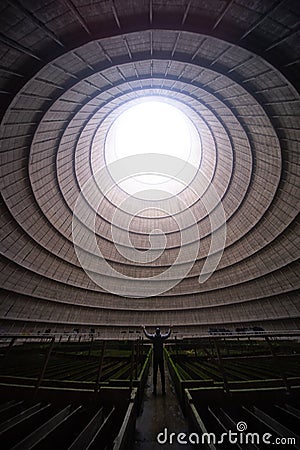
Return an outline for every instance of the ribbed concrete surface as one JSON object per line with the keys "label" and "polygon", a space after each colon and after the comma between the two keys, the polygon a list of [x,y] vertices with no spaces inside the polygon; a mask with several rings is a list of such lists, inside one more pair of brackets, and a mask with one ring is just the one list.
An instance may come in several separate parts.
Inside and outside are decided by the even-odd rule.
{"label": "ribbed concrete surface", "polygon": [[[178,331],[196,333],[221,324],[234,329],[238,324],[263,326],[267,329],[296,328],[299,316],[299,155],[299,95],[297,88],[299,65],[298,2],[293,0],[256,2],[240,1],[96,1],[67,0],[35,2],[30,0],[3,0],[0,7],[1,103],[1,321],[3,330],[31,330],[72,331],[74,327],[87,332],[92,328],[119,337],[120,332],[141,324],[177,325]],[[172,276],[180,282],[168,291],[150,298],[128,298],[106,292],[89,278],[78,261],[72,239],[72,217],[78,195],[84,186],[104,164],[105,134],[120,111],[141,97],[150,95],[161,96],[178,105],[195,124],[202,141],[202,157],[199,171],[205,178],[202,198],[191,193],[200,181],[200,175],[178,198],[187,205],[199,227],[201,244],[191,271],[180,281],[182,265],[174,263],[175,271]],[[146,288],[142,277],[154,277],[176,260],[181,237],[172,216],[158,218],[151,214],[133,217],[130,226],[130,238],[134,247],[148,249],[150,231],[158,225],[166,235],[167,248],[158,259],[146,265],[137,264],[121,255],[115,245],[113,219],[115,212],[127,197],[116,185],[105,199],[96,215],[95,228],[98,243],[104,257],[114,269],[136,280],[136,292],[142,295]],[[211,185],[222,199],[227,229],[225,250],[216,271],[205,283],[199,284],[198,279],[212,244],[210,217],[204,206],[205,192]],[[120,238],[126,233],[126,213],[123,213],[118,231]],[[108,275],[95,262],[95,269],[100,279]],[[93,213],[94,207],[91,203],[88,210]]]}

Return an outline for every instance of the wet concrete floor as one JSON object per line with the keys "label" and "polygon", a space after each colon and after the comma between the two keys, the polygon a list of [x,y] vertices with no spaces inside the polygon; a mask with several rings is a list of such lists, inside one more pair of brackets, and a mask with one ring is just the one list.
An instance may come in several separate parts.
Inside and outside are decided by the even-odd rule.
{"label": "wet concrete floor", "polygon": [[[152,368],[150,368],[149,375],[145,390],[141,413],[137,419],[134,443],[132,450],[163,450],[168,449],[179,450],[190,450],[195,448],[189,444],[179,444],[177,441],[177,435],[182,432],[188,434],[188,424],[182,413],[174,388],[173,384],[167,369],[165,367],[166,377],[166,396],[162,396],[161,392],[160,375],[158,371],[158,387],[156,397],[152,393]],[[160,444],[157,440],[157,435],[163,431]],[[172,442],[170,445],[170,433],[176,433],[176,437],[172,436]],[[167,433],[163,432],[166,427]],[[165,439],[168,442],[164,443]]]}

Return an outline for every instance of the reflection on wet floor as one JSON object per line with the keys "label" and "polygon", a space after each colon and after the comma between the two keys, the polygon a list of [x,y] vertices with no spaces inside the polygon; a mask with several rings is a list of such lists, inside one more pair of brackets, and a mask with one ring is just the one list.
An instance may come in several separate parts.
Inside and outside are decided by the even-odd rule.
{"label": "reflection on wet floor", "polygon": [[[137,420],[134,444],[132,450],[140,450],[185,449],[189,450],[194,447],[189,444],[179,444],[176,439],[177,435],[182,432],[188,434],[188,424],[182,413],[170,376],[166,367],[166,396],[162,396],[161,389],[160,378],[158,373],[158,387],[156,397],[152,393],[152,368],[151,368],[145,390],[141,413]],[[167,442],[162,444],[157,443],[157,435],[162,432],[164,433],[161,437],[163,443],[167,435]],[[170,433],[176,433],[176,437],[171,437],[172,443],[170,445]],[[166,427],[167,433],[163,432]]]}

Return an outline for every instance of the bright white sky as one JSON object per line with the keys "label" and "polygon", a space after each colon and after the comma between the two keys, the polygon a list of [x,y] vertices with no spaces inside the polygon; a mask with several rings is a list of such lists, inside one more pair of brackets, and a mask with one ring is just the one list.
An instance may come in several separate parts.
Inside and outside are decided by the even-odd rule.
{"label": "bright white sky", "polygon": [[176,108],[166,103],[157,101],[146,101],[132,107],[123,113],[117,120],[117,124],[115,138],[115,151],[117,158],[136,154],[151,153],[156,153],[172,155],[187,160],[189,156],[191,143],[190,131],[188,125],[186,116]]}
{"label": "bright white sky", "polygon": [[[105,150],[106,163],[108,164],[127,156],[150,153],[154,153],[175,156],[186,162],[187,160],[198,167],[200,160],[200,150],[198,147],[197,156],[191,158],[192,149],[195,138],[192,134],[196,132],[195,128],[189,118],[177,108],[163,101],[145,99],[144,101],[131,107],[121,114],[115,121],[108,133]],[[182,184],[160,174],[146,174],[142,174],[123,181],[119,185],[122,189],[129,193],[134,195],[138,191],[154,187],[171,190],[174,195],[185,187]],[[170,189],[170,182],[172,185]]]}

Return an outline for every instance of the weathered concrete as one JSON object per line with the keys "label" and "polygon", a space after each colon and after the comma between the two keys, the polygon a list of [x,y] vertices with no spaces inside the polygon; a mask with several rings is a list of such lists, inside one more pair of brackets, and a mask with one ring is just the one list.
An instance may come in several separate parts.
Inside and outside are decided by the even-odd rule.
{"label": "weathered concrete", "polygon": [[[1,0],[0,5],[0,157],[1,200],[0,205],[1,234],[0,243],[0,327],[2,331],[14,333],[74,332],[90,333],[92,329],[103,338],[126,338],[142,324],[168,326],[171,320],[179,336],[206,334],[211,327],[228,328],[260,326],[268,330],[298,329],[299,325],[299,208],[299,75],[300,53],[298,26],[300,1],[296,0],[277,1],[208,0],[75,0],[65,1]],[[146,95],[159,96],[176,106],[193,121],[201,140],[201,168],[191,186],[179,193],[177,201],[192,214],[198,226],[201,243],[198,255],[189,259],[195,263],[186,277],[181,274],[184,265],[176,255],[182,244],[182,231],[172,214],[145,209],[143,214],[131,215],[129,230],[126,224],[129,211],[123,216],[118,205],[125,205],[126,195],[117,185],[105,196],[99,209],[94,201],[90,211],[95,211],[97,240],[104,259],[128,278],[137,279],[134,298],[125,298],[102,286],[102,281],[110,279],[113,287],[117,280],[97,263],[96,252],[85,242],[95,264],[91,271],[99,274],[100,286],[93,283],[79,263],[72,240],[72,221],[75,202],[86,181],[96,179],[96,173],[104,164],[107,131],[121,110]],[[206,282],[199,285],[199,275],[209,254],[213,232],[208,197],[211,188],[219,194],[226,217],[226,241],[223,255],[217,269]],[[159,258],[146,264],[125,258],[116,246],[128,235],[133,249],[148,249],[150,232],[159,227],[166,236],[166,245]],[[140,280],[145,277],[160,288],[159,273],[179,282],[172,289],[149,299],[143,297],[148,285]],[[120,212],[121,222],[110,227],[116,212]],[[186,215],[186,223],[180,221],[183,229],[189,230],[189,219]],[[127,281],[120,288],[129,296]],[[165,269],[172,266],[172,277]],[[191,235],[188,241],[199,243]]]}

